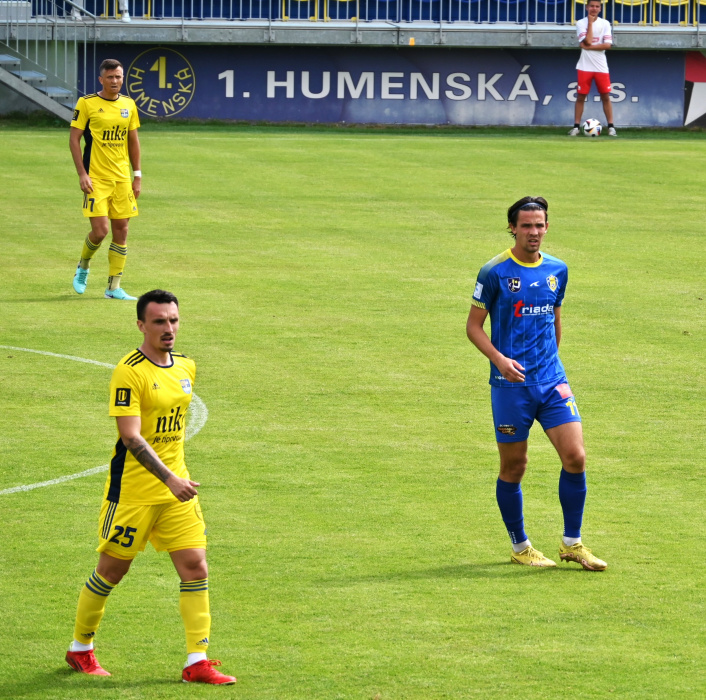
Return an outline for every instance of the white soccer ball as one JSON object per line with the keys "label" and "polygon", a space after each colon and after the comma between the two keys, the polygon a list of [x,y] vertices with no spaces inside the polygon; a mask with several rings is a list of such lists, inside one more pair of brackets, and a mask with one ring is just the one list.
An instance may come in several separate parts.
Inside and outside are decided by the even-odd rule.
{"label": "white soccer ball", "polygon": [[585,136],[590,137],[597,137],[601,135],[602,129],[602,125],[598,120],[593,118],[588,118],[583,124],[582,129]]}

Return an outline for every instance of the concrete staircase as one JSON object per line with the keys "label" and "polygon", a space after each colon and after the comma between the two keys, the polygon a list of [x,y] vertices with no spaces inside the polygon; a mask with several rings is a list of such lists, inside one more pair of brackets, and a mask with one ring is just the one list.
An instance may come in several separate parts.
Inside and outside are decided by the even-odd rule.
{"label": "concrete staircase", "polygon": [[70,123],[72,116],[72,110],[76,97],[73,91],[63,86],[55,84],[56,80],[36,68],[29,59],[16,56],[10,53],[0,53],[0,83],[34,103],[38,108],[43,109]]}

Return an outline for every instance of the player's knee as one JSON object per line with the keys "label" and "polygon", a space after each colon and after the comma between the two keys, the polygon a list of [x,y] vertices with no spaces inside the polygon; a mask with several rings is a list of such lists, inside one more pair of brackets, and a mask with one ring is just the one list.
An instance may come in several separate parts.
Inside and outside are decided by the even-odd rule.
{"label": "player's knee", "polygon": [[208,577],[208,568],[204,550],[194,549],[192,550],[183,550],[179,551],[178,555],[173,557],[174,564],[182,581],[190,581],[203,579]]}
{"label": "player's knee", "polygon": [[208,577],[208,568],[205,560],[199,563],[187,566],[182,565],[180,568],[180,575],[183,581],[191,581],[204,579]]}
{"label": "player's knee", "polygon": [[129,223],[129,219],[117,219],[115,220],[111,220],[111,228],[113,240],[119,244],[124,244],[128,234]]}
{"label": "player's knee", "polygon": [[104,228],[99,226],[100,227],[93,227],[89,238],[93,244],[99,244],[106,238],[108,231],[108,227]]}
{"label": "player's knee", "polygon": [[577,446],[566,453],[563,457],[563,465],[566,470],[575,473],[579,473],[585,470],[585,451],[582,446]]}
{"label": "player's knee", "polygon": [[500,479],[513,483],[518,483],[524,475],[527,467],[528,460],[526,456],[521,457],[507,458],[501,461],[501,470]]}
{"label": "player's knee", "polygon": [[131,560],[122,560],[107,556],[101,556],[98,566],[96,568],[97,573],[113,585],[117,585],[122,579],[130,568]]}

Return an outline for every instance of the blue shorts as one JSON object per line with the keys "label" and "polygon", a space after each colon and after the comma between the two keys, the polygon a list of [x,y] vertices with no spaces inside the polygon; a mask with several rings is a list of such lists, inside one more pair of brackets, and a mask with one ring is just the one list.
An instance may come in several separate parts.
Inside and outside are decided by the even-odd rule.
{"label": "blue shorts", "polygon": [[530,386],[517,385],[505,387],[491,386],[491,402],[497,442],[520,442],[528,439],[530,429],[536,418],[545,431],[556,426],[571,422],[581,422],[576,401],[565,377],[554,383]]}

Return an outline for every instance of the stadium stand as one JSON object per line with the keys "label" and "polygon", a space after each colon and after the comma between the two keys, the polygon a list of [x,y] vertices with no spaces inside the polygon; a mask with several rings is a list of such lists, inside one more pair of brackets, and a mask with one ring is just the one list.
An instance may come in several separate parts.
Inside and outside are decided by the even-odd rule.
{"label": "stadium stand", "polygon": [[615,6],[613,9],[613,20],[614,24],[632,24],[647,25],[651,20],[653,3],[649,0],[615,0]]}
{"label": "stadium stand", "polygon": [[664,24],[678,24],[684,26],[688,25],[693,13],[691,0],[655,0],[655,23]]}
{"label": "stadium stand", "polygon": [[[586,0],[128,0],[131,23],[120,13],[120,0],[0,0],[0,97],[5,88],[68,120],[81,85],[88,85],[86,75],[95,72],[92,46],[97,42],[166,46],[178,44],[352,46],[442,46],[446,47],[567,49],[575,47],[574,24],[586,14]],[[641,50],[699,51],[705,46],[701,26],[706,24],[706,0],[606,0],[602,15],[614,25],[615,46]]]}
{"label": "stadium stand", "polygon": [[[168,20],[172,19],[240,21],[254,20],[326,22],[330,21],[383,22],[439,22],[479,24],[518,23],[561,25],[574,23],[585,14],[585,0],[129,0],[131,14],[134,19]],[[610,21],[621,24],[678,26],[697,25],[705,22],[706,0],[608,0],[604,5],[603,16]],[[31,4],[18,2],[11,5],[31,7],[31,17],[70,17],[75,4],[69,0],[31,0]],[[117,0],[82,0],[84,18],[94,17],[99,20],[120,19]],[[0,24],[7,19],[0,14]]]}

